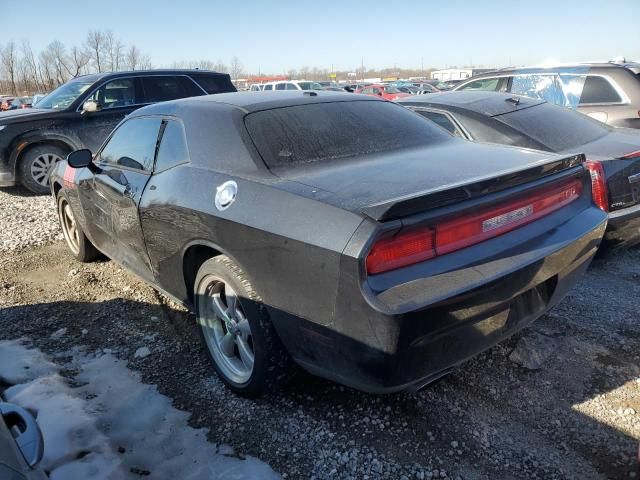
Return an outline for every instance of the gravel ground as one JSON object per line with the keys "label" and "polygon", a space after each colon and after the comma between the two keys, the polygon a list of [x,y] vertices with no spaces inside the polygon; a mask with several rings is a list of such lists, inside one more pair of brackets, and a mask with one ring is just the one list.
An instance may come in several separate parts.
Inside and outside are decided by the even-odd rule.
{"label": "gravel ground", "polygon": [[27,247],[31,247],[45,244],[55,240],[61,240],[63,237],[59,227],[52,197],[35,195],[22,188],[15,187],[0,189],[0,240],[0,253],[7,252]]}
{"label": "gravel ground", "polygon": [[[640,249],[620,252],[595,260],[586,277],[553,312],[537,321],[532,327],[465,364],[449,376],[419,392],[384,396],[366,395],[301,372],[288,388],[256,401],[243,400],[227,391],[214,375],[196,334],[194,317],[108,260],[85,265],[73,261],[55,235],[53,205],[48,198],[14,196],[0,192],[0,200],[12,206],[13,214],[0,217],[4,253],[0,254],[0,339],[31,338],[36,346],[53,356],[81,344],[85,349],[107,351],[124,360],[148,383],[157,384],[160,392],[172,398],[175,407],[191,413],[190,425],[209,428],[209,441],[230,444],[240,455],[249,454],[268,463],[285,478],[394,479],[518,479],[522,478],[613,479],[637,478],[636,456],[640,434],[640,335],[638,309],[640,294]],[[23,241],[8,241],[20,227]],[[26,220],[37,216],[45,225]]]}

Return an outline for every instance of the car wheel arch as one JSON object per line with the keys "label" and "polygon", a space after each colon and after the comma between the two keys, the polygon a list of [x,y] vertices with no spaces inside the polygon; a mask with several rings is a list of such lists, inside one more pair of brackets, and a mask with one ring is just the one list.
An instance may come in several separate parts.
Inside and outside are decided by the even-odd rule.
{"label": "car wheel arch", "polygon": [[188,301],[192,307],[194,304],[194,291],[195,281],[199,270],[203,263],[212,258],[222,255],[226,255],[233,259],[234,258],[218,246],[209,241],[203,240],[197,240],[189,243],[184,249],[182,257],[183,278]]}
{"label": "car wheel arch", "polygon": [[9,162],[15,172],[18,165],[28,151],[39,146],[50,144],[62,149],[67,152],[75,151],[77,148],[73,143],[56,137],[41,137],[37,139],[21,139],[17,141],[15,146],[12,150]]}

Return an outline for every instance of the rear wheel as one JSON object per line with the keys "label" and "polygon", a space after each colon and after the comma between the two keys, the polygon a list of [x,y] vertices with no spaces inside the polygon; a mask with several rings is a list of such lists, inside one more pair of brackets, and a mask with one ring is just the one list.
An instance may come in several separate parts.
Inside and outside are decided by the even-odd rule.
{"label": "rear wheel", "polygon": [[45,194],[50,193],[49,180],[49,173],[56,163],[64,159],[67,153],[64,149],[52,144],[43,144],[31,148],[24,152],[20,160],[18,168],[22,185],[31,191],[38,194]]}
{"label": "rear wheel", "polygon": [[77,221],[69,203],[62,192],[57,199],[57,210],[59,219],[65,240],[69,249],[74,257],[81,262],[89,262],[95,260],[99,255],[98,251],[88,239]]}
{"label": "rear wheel", "polygon": [[219,256],[208,260],[199,268],[195,283],[195,295],[196,315],[202,338],[214,368],[219,376],[230,389],[242,395],[251,397],[259,395],[288,377],[289,367],[289,358],[280,341],[261,301],[245,274],[232,260],[225,256]]}

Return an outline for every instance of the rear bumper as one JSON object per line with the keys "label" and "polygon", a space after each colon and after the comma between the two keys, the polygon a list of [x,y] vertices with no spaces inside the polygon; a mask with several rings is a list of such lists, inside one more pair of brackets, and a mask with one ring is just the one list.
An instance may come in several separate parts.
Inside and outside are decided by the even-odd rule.
{"label": "rear bumper", "polygon": [[607,247],[613,248],[620,247],[626,247],[634,245],[640,242],[640,204],[634,206],[619,210],[614,211],[609,213],[608,227],[604,238]]}
{"label": "rear bumper", "polygon": [[[426,297],[434,299],[433,293],[425,290],[429,281],[434,285],[442,280],[434,277],[407,284],[405,290],[394,297],[403,301],[402,305],[394,304],[392,310],[398,313],[377,309],[359,293],[340,290],[333,324],[325,326],[299,319],[280,316],[276,324],[283,341],[296,361],[312,373],[367,392],[388,393],[411,388],[420,388],[446,373],[452,368],[505,339],[532,322],[559,302],[583,274],[597,250],[606,228],[606,215],[593,207],[567,222],[566,227],[545,234],[542,241],[538,240],[535,248],[525,245],[502,256],[454,272],[466,282],[467,289],[448,286],[449,296],[441,297],[426,306],[417,300]],[[484,277],[485,282],[477,282],[473,275]]]}

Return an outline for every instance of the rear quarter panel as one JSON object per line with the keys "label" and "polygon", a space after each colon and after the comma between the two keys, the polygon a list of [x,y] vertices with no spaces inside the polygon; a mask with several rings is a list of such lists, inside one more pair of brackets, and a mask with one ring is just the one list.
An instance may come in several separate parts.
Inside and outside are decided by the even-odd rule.
{"label": "rear quarter panel", "polygon": [[[248,275],[258,293],[266,304],[279,310],[324,324],[331,323],[338,279],[341,254],[352,235],[362,221],[359,216],[314,200],[280,190],[276,184],[271,185],[187,165],[183,165],[167,170],[152,177],[142,197],[140,211],[142,227],[158,285],[173,296],[188,303],[188,291],[193,285],[186,285],[183,275],[183,257],[189,247],[200,244],[210,246],[234,259]],[[214,204],[215,188],[228,180],[235,180],[239,186],[235,202],[226,210],[218,211]]]}

